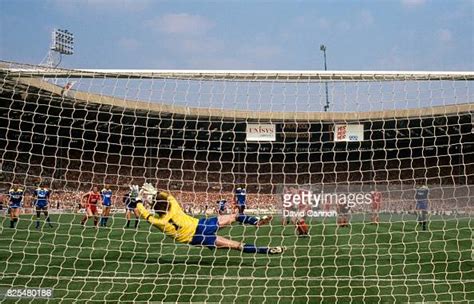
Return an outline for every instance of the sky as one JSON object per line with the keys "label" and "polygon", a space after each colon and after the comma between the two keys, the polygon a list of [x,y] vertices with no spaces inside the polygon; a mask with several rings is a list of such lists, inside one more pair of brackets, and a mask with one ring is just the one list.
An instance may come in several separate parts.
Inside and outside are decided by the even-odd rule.
{"label": "sky", "polygon": [[62,66],[69,68],[184,69],[261,69],[284,70],[319,70],[323,68],[323,59],[320,44],[327,46],[327,64],[329,70],[474,70],[474,0],[380,0],[270,1],[255,0],[213,1],[95,0],[0,0],[0,60],[28,63],[40,63],[46,55],[50,45],[51,31],[55,28],[67,29],[75,34],[75,55],[65,57]]}

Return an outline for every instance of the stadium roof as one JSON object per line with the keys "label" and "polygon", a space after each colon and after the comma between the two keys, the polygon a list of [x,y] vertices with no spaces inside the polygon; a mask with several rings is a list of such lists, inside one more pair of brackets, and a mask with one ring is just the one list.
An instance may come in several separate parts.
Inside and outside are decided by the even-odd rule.
{"label": "stadium roof", "polygon": [[[0,64],[0,73],[4,75],[4,84],[9,86],[22,87],[24,92],[41,91],[43,95],[49,95],[53,98],[66,100],[74,102],[86,103],[90,106],[99,105],[106,105],[128,109],[135,112],[149,112],[166,113],[191,117],[217,117],[230,120],[241,119],[247,120],[298,121],[356,121],[363,120],[420,117],[439,115],[446,115],[474,111],[474,105],[471,101],[461,104],[439,106],[420,108],[359,112],[294,112],[288,111],[284,112],[274,111],[270,112],[258,111],[249,111],[230,109],[202,108],[173,105],[165,102],[159,103],[121,98],[90,92],[81,91],[72,89],[63,97],[63,87],[47,81],[35,74],[33,69],[28,71],[23,69],[23,73],[18,69],[7,68],[5,64]],[[53,70],[49,76],[64,77],[68,74],[61,76],[66,70]],[[469,75],[474,73],[467,73],[462,80],[472,80]],[[440,79],[445,79],[446,75],[438,72]],[[89,71],[79,72],[89,76]],[[244,77],[249,77],[244,72],[240,71]],[[188,75],[184,71],[182,75]],[[351,72],[341,72],[346,74]],[[411,74],[416,75],[415,71]],[[202,76],[208,79],[206,75]]]}

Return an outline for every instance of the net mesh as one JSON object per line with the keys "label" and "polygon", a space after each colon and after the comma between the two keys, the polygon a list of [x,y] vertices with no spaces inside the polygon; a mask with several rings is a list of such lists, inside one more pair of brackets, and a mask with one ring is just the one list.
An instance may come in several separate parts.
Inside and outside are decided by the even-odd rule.
{"label": "net mesh", "polygon": [[[52,302],[59,299],[98,302],[115,301],[313,303],[317,301],[404,301],[467,301],[474,300],[472,258],[474,144],[473,123],[473,73],[421,72],[176,71],[120,71],[45,69],[41,67],[1,62],[0,151],[3,211],[10,205],[12,183],[25,190],[16,228],[8,228],[13,208],[6,210],[0,232],[0,285],[6,298],[13,288],[54,288]],[[131,225],[127,227],[124,198],[130,185],[148,182],[173,194],[186,212],[196,218],[216,216],[218,200],[227,200],[225,215],[234,212],[235,189],[246,188],[246,215],[274,215],[271,223],[258,228],[237,223],[217,233],[236,241],[272,247],[284,246],[288,249],[281,255],[248,254],[235,250],[217,250],[177,243],[143,220],[134,228],[135,214],[130,212]],[[113,190],[111,214],[106,227],[93,228],[91,221],[81,226],[83,196],[94,186]],[[33,193],[41,185],[51,190],[49,212],[53,228],[36,216]],[[309,227],[307,235],[298,222],[303,218]],[[321,112],[329,100],[329,112]]]}

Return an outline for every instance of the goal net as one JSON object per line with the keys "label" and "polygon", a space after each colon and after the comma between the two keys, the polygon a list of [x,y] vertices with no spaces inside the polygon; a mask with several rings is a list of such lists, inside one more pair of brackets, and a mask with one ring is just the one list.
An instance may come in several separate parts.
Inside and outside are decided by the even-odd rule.
{"label": "goal net", "polygon": [[[0,145],[2,221],[0,228],[0,299],[38,301],[36,291],[52,290],[49,301],[132,302],[314,303],[323,301],[334,302],[465,302],[474,301],[473,245],[472,241],[474,194],[473,72],[249,71],[86,70],[53,69],[0,61]],[[236,213],[235,206],[245,202],[245,214],[249,217],[274,216],[270,222],[262,226],[237,222],[216,232],[220,237],[261,247],[286,247],[282,254],[260,254],[179,243],[142,219],[135,228],[136,215],[126,198],[131,186],[147,182],[173,195],[187,214],[198,219]],[[93,216],[81,226],[90,199],[86,194],[95,187],[112,191],[111,208],[98,204],[98,228],[94,228]],[[49,191],[48,222],[43,209],[37,217],[39,191]],[[13,205],[20,196],[21,209]],[[227,201],[220,209],[219,200]]]}

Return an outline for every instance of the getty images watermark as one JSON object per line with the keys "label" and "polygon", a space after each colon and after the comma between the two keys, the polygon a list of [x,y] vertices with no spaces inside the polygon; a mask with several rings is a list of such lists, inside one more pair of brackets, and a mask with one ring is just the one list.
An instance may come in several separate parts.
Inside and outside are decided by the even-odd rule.
{"label": "getty images watermark", "polygon": [[360,192],[338,193],[314,192],[311,190],[291,188],[285,190],[282,197],[283,216],[288,217],[318,217],[335,216],[338,212],[345,213],[356,206],[369,205],[373,203],[373,197],[372,192]]}

